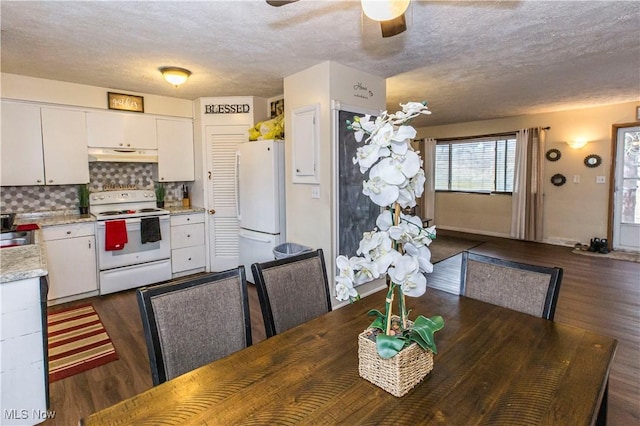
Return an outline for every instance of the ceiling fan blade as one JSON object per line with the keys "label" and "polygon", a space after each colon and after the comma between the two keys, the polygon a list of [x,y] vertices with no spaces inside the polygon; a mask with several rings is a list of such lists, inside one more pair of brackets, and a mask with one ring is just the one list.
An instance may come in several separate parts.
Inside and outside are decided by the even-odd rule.
{"label": "ceiling fan blade", "polygon": [[266,0],[267,3],[272,6],[278,7],[291,3],[296,2],[299,0]]}
{"label": "ceiling fan blade", "polygon": [[407,29],[406,23],[405,14],[398,17],[391,20],[385,21],[380,22],[382,34],[382,37],[385,38],[394,36],[403,32]]}

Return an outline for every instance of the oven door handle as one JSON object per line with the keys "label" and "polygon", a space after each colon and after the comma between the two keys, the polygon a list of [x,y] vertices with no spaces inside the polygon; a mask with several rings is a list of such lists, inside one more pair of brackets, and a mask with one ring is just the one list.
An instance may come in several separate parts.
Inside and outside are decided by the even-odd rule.
{"label": "oven door handle", "polygon": [[[124,220],[126,224],[126,225],[133,224],[137,224],[141,223],[141,218],[130,218],[126,219],[113,219],[116,220]],[[168,215],[164,215],[162,216],[158,216],[158,217],[161,222],[165,222],[170,220],[170,216]],[[102,228],[106,227],[105,223],[109,220],[104,220],[106,221],[98,221],[97,223],[97,227]],[[154,216],[146,216],[149,217],[156,217]]]}

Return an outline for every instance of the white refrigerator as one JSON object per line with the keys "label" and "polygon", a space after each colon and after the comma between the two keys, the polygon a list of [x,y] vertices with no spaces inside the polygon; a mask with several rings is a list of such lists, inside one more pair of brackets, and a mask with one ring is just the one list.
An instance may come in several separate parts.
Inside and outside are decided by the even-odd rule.
{"label": "white refrigerator", "polygon": [[254,282],[251,267],[252,263],[274,260],[273,247],[285,242],[285,206],[284,141],[276,140],[260,140],[240,143],[237,153],[236,163],[237,203],[236,207],[239,223],[239,255],[240,263],[244,266],[248,281]]}

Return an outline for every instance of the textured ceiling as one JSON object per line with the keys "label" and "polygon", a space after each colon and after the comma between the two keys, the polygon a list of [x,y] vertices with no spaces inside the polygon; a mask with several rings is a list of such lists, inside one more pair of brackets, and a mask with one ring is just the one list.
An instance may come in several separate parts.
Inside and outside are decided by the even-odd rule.
{"label": "textured ceiling", "polygon": [[[250,95],[272,98],[283,93],[283,78],[317,64],[329,60],[387,78],[387,107],[394,111],[400,101],[427,100],[434,114],[414,123],[417,127],[570,109],[640,100],[640,2],[632,1],[460,1],[442,2],[413,0],[407,14],[408,30],[395,37],[382,39],[378,25],[362,15],[359,1],[325,1],[303,0],[276,9],[259,0],[229,1],[72,1],[1,1],[1,63],[3,72],[153,94],[190,99],[206,96]],[[164,81],[157,69],[162,66],[180,66],[194,72],[188,82],[176,89]]]}

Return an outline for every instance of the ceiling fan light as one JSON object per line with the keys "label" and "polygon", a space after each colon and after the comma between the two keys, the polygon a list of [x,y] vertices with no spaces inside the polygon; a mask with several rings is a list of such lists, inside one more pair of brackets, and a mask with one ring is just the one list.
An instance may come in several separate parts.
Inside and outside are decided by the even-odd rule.
{"label": "ceiling fan light", "polygon": [[171,84],[177,87],[185,82],[191,74],[189,70],[181,68],[175,67],[164,67],[159,69],[165,80]]}
{"label": "ceiling fan light", "polygon": [[366,16],[375,21],[385,21],[392,20],[403,15],[409,6],[410,0],[361,0],[362,8]]}

